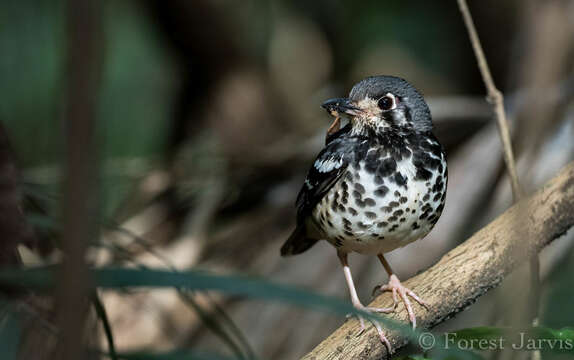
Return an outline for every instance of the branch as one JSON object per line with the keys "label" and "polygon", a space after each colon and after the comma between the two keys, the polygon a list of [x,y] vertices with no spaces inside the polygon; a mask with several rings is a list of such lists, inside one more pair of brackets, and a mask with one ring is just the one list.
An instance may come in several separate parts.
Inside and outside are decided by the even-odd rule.
{"label": "branch", "polygon": [[463,17],[464,22],[468,32],[482,78],[487,90],[487,100],[493,105],[504,150],[504,158],[510,176],[513,195],[515,201],[520,200],[522,193],[517,174],[511,142],[509,129],[504,108],[504,98],[501,92],[496,88],[487,63],[476,29],[466,2],[466,0],[458,0],[458,5]]}
{"label": "branch", "polygon": [[[476,299],[501,283],[504,277],[521,263],[527,260],[574,225],[574,163],[570,163],[554,178],[534,194],[516,204],[465,242],[449,252],[436,264],[422,273],[408,280],[404,284],[428,302],[431,310],[427,311],[416,303],[417,322],[421,328],[431,328],[453,316],[473,303]],[[317,359],[378,359],[388,357],[387,349],[380,341],[373,327],[369,326],[362,336],[355,336],[359,330],[359,322],[353,319],[344,324],[302,359],[308,360]],[[392,305],[391,294],[385,293],[377,297],[369,306],[388,307]],[[407,343],[406,339],[396,332],[387,335],[395,350]],[[389,315],[393,319],[408,323],[407,314],[403,307],[399,306],[396,313]]]}

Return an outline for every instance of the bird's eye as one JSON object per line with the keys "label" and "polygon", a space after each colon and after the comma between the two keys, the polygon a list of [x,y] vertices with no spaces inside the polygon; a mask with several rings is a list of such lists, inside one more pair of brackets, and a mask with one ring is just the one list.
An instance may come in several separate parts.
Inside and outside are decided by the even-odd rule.
{"label": "bird's eye", "polygon": [[385,111],[393,109],[396,105],[394,96],[391,94],[387,94],[378,100],[378,106],[380,109]]}

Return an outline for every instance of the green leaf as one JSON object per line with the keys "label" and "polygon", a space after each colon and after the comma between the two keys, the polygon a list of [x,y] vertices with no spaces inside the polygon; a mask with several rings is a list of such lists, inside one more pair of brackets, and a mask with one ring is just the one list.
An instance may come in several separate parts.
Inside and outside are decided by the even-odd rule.
{"label": "green leaf", "polygon": [[[413,330],[408,324],[404,324],[376,314],[358,310],[348,303],[338,299],[317,294],[290,286],[272,283],[262,279],[239,275],[219,275],[197,270],[178,272],[162,270],[105,267],[92,270],[92,275],[96,286],[109,289],[119,289],[127,287],[154,287],[159,288],[166,287],[191,290],[216,290],[231,294],[247,296],[293,304],[316,310],[327,311],[340,315],[353,314],[382,323],[387,329],[399,331],[403,335],[416,342],[422,332],[418,330]],[[0,286],[16,286],[47,290],[55,285],[55,266],[24,269],[6,269],[0,270]],[[435,359],[475,359],[480,358],[477,354],[454,347],[450,349],[445,348],[441,339],[437,338],[433,354]]]}
{"label": "green leaf", "polygon": [[20,343],[21,327],[21,320],[19,315],[15,310],[12,305],[3,301],[1,305],[0,314],[0,352],[3,360],[14,360],[18,359],[18,351]]}
{"label": "green leaf", "polygon": [[119,359],[130,360],[233,360],[237,358],[225,357],[217,354],[204,352],[190,351],[177,350],[175,351],[167,352],[163,353],[149,352],[141,352],[121,353],[117,354]]}
{"label": "green leaf", "polygon": [[[198,270],[192,270],[179,272],[162,270],[105,267],[92,270],[92,275],[96,286],[105,289],[119,289],[127,287],[174,288],[193,290],[217,290],[230,294],[247,296],[278,301],[343,315],[350,313],[378,321],[383,324],[389,329],[397,330],[415,340],[417,333],[411,329],[409,325],[397,322],[379,315],[355,309],[351,304],[338,299],[317,294],[290,286],[272,283],[263,279],[239,275],[218,275]],[[57,266],[48,266],[24,269],[0,269],[0,286],[13,286],[47,290],[55,286],[55,274]]]}

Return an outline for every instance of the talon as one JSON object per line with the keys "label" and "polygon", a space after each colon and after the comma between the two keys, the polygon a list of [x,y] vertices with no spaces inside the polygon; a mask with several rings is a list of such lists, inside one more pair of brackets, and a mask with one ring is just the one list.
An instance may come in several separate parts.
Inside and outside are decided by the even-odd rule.
{"label": "talon", "polygon": [[374,294],[375,290],[382,292],[391,291],[395,309],[398,305],[398,301],[399,297],[404,304],[408,314],[409,320],[414,328],[416,328],[416,318],[411,302],[408,297],[409,296],[426,309],[430,310],[429,304],[424,301],[419,297],[411,290],[403,286],[402,284],[396,276],[397,275],[392,274],[389,279],[389,283],[378,287],[373,291]]}
{"label": "talon", "polygon": [[[380,341],[387,347],[389,354],[393,354],[393,349],[389,341],[385,335],[380,324],[376,321],[368,319],[375,328],[378,334]],[[376,312],[389,312],[394,311],[394,308],[380,308],[366,307],[360,304],[355,304],[355,308],[363,311]],[[360,316],[357,316],[360,323],[360,329],[355,336],[357,337],[362,335],[366,330],[364,318]]]}

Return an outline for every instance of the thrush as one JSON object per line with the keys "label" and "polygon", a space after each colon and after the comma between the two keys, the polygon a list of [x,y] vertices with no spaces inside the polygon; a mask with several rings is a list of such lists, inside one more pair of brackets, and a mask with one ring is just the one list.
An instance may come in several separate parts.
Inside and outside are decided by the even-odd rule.
{"label": "thrush", "polygon": [[[343,269],[353,305],[357,308],[367,311],[388,313],[396,309],[399,297],[404,304],[414,328],[416,319],[409,297],[426,307],[426,303],[410,290],[403,286],[384,257],[385,253],[425,237],[437,222],[444,207],[447,183],[447,165],[444,150],[432,132],[433,125],[429,108],[422,95],[404,79],[392,76],[372,76],[354,85],[348,97],[328,100],[321,105],[336,118],[327,134],[326,143],[309,170],[296,202],[297,224],[294,231],[281,248],[281,256],[296,255],[307,250],[319,240],[326,240],[335,247]],[[392,292],[394,303],[392,308],[368,308],[363,305],[357,295],[347,258],[350,252],[377,256],[389,277],[388,284],[377,287],[376,290]],[[374,322],[381,340],[392,351],[390,344],[378,324]],[[339,130],[339,117],[342,113],[349,117],[349,123]],[[366,328],[361,317],[361,332]]]}

